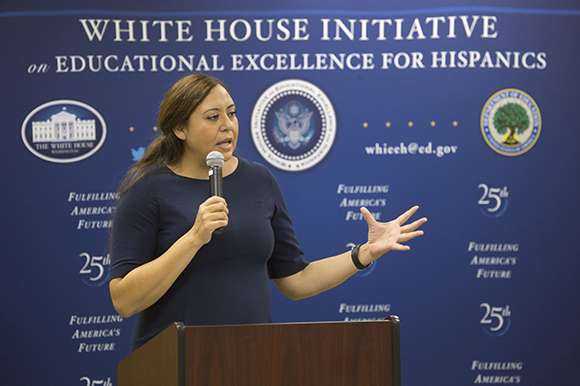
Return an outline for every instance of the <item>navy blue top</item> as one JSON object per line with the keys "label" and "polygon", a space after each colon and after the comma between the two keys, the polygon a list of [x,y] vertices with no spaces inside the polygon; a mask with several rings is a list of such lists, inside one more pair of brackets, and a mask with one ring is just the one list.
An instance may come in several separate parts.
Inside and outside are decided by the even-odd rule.
{"label": "navy blue top", "polygon": [[[214,235],[211,241],[200,249],[191,262],[163,297],[150,307],[137,315],[131,343],[132,352],[174,322],[182,321],[186,325],[246,324],[271,322],[269,278],[281,278],[299,272],[308,265],[294,233],[281,190],[275,178],[265,166],[240,158],[238,168],[223,180],[224,197],[229,209],[229,222],[221,235]],[[119,200],[113,221],[111,254],[110,279],[124,276],[133,269],[158,257],[194,225],[199,205],[209,197],[209,182],[176,175],[166,167],[159,172],[149,175],[139,182]]]}

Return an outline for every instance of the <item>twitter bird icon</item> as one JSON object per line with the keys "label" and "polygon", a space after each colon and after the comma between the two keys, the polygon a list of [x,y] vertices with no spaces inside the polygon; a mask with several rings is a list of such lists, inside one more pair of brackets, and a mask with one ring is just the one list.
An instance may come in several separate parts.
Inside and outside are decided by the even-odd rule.
{"label": "twitter bird icon", "polygon": [[132,155],[133,156],[132,161],[138,161],[143,155],[145,151],[145,148],[143,147],[139,147],[137,150],[133,149],[131,149]]}

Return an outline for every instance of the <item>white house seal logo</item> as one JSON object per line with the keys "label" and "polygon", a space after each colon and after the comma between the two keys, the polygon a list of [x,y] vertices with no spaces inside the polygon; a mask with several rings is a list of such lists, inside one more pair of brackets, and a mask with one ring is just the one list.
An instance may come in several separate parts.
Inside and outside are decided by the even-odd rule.
{"label": "white house seal logo", "polygon": [[255,145],[264,159],[277,168],[288,171],[301,171],[312,167],[321,161],[328,153],[333,143],[336,132],[336,116],[332,105],[325,93],[316,86],[306,81],[294,79],[289,79],[277,83],[268,88],[258,99],[252,112],[251,125],[252,137]]}
{"label": "white house seal logo", "polygon": [[81,102],[70,100],[58,100],[46,103],[34,109],[23,122],[21,132],[23,141],[27,148],[36,156],[47,161],[58,163],[70,163],[79,161],[91,156],[102,146],[106,137],[106,125],[104,119],[94,108]]}
{"label": "white house seal logo", "polygon": [[489,98],[482,111],[481,118],[481,131],[486,142],[494,151],[506,156],[519,156],[532,148],[540,135],[541,127],[541,117],[539,109],[535,101],[527,94],[520,90],[510,88],[499,91]]}

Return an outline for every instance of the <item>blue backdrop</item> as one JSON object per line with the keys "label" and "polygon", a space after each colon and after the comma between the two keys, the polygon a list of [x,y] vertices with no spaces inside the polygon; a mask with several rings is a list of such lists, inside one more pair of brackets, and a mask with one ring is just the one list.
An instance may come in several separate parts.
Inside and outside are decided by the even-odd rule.
{"label": "blue backdrop", "polygon": [[[108,233],[120,179],[155,135],[158,106],[172,82],[192,72],[207,72],[226,82],[237,105],[240,128],[238,155],[268,165],[280,182],[301,244],[309,261],[339,253],[366,239],[366,225],[358,213],[362,204],[385,222],[418,203],[420,215],[429,217],[424,236],[412,241],[409,253],[392,252],[339,287],[311,299],[292,303],[272,287],[273,318],[276,322],[366,320],[398,315],[401,319],[402,379],[405,385],[461,385],[491,383],[575,385],[580,377],[580,291],[577,240],[580,209],[574,198],[580,189],[580,135],[576,118],[580,99],[580,5],[575,1],[452,1],[310,1],[241,3],[230,1],[167,1],[146,5],[136,1],[85,1],[83,5],[65,1],[0,2],[2,139],[1,154],[3,260],[0,323],[1,349],[0,376],[4,384],[116,385],[116,364],[127,355],[133,319],[124,320],[113,310],[108,291]],[[309,132],[283,131],[278,113],[309,125]]]}

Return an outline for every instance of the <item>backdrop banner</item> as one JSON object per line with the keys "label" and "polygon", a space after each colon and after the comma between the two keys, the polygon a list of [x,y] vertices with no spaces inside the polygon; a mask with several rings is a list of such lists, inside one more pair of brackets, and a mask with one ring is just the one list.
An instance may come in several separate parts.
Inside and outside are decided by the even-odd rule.
{"label": "backdrop banner", "polygon": [[139,1],[27,2],[0,1],[2,141],[1,152],[3,262],[0,323],[2,384],[10,385],[116,385],[117,363],[127,355],[134,320],[121,318],[112,306],[108,288],[108,241],[121,179],[157,134],[157,114],[162,97],[176,80],[191,73],[208,73],[225,82],[235,102],[240,126],[237,155],[268,166],[281,184],[301,247],[310,261],[341,253],[366,240],[368,228],[359,208],[365,205],[377,220],[390,221],[413,205],[421,206],[414,218],[426,215],[425,235],[410,242],[411,251],[390,253],[336,288],[306,301],[291,302],[272,285],[272,317],[275,322],[378,320],[394,314],[401,318],[402,381],[406,385],[465,385],[478,384],[573,385],[580,381],[580,259],[576,248],[580,207],[574,200],[580,189],[580,134],[576,115],[580,102],[580,3],[566,0],[477,0],[339,1],[253,2],[172,0],[147,4]]}

